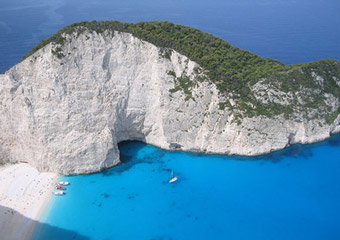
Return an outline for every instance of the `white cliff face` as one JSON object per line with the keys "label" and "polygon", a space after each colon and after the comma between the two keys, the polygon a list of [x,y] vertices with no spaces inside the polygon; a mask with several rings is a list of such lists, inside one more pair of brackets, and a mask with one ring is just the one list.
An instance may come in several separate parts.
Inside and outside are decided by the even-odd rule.
{"label": "white cliff face", "polygon": [[178,77],[185,73],[195,82],[195,69],[199,66],[184,56],[173,51],[170,59],[162,56],[162,52],[158,47],[134,37],[130,34],[115,32],[113,37],[107,33],[101,34],[85,32],[79,36],[68,37],[69,41],[62,47],[65,57],[60,59],[51,53],[53,46],[48,45],[12,68],[0,77],[0,160],[13,161],[26,161],[41,170],[56,172],[63,174],[76,174],[94,172],[119,164],[119,151],[116,144],[125,140],[140,140],[167,149],[170,143],[182,144],[182,150],[247,155],[257,155],[281,149],[292,143],[309,143],[326,139],[331,133],[340,132],[340,117],[331,125],[315,121],[297,122],[279,117],[271,119],[263,117],[245,118],[239,125],[229,110],[219,110],[218,104],[220,97],[214,84],[206,82],[198,83],[191,90],[194,94],[188,100],[182,90],[170,94],[170,90],[175,87],[175,79],[169,72],[174,71]]}

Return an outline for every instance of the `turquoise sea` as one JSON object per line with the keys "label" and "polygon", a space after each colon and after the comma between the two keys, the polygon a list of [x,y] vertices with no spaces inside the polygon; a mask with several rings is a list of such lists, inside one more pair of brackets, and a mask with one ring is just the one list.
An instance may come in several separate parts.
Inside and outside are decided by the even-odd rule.
{"label": "turquoise sea", "polygon": [[[76,239],[107,240],[111,239],[132,240],[171,239],[175,240],[202,239],[275,239],[279,240],[296,239],[335,239],[340,239],[340,134],[325,142],[307,146],[295,145],[285,150],[260,157],[233,157],[166,151],[153,146],[138,142],[127,142],[120,144],[122,165],[96,174],[77,176],[60,177],[59,180],[72,182],[67,188],[67,195],[61,197],[53,196],[36,230],[34,240],[52,239]],[[172,169],[179,180],[172,184],[167,183]],[[59,227],[52,231],[47,225]]]}
{"label": "turquoise sea", "polygon": [[[37,225],[33,239],[40,240],[68,239],[89,240],[126,240],[226,239],[234,240],[249,239],[311,239],[340,239],[340,134],[328,140],[314,145],[295,145],[282,151],[259,157],[234,157],[176,152],[170,152],[138,142],[125,142],[120,144],[122,165],[96,174],[59,178],[72,183],[67,188],[67,194],[62,197],[53,196]],[[240,48],[249,50],[263,57],[270,57],[288,64],[313,61],[323,58],[340,59],[340,0],[334,0],[165,0],[127,0],[123,1],[111,0],[84,1],[76,0],[5,0],[0,3],[0,73],[17,63],[27,51],[62,27],[74,22],[86,20],[117,20],[127,22],[166,20],[200,29],[220,37]],[[177,175],[179,180],[173,184],[168,183],[171,170]]]}

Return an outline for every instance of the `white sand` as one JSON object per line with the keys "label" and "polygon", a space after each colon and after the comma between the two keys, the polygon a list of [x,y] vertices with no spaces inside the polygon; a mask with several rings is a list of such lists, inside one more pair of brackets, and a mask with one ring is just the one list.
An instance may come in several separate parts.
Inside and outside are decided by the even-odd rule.
{"label": "white sand", "polygon": [[36,169],[25,163],[21,163],[19,164],[0,166],[0,236],[1,240],[12,240],[16,239],[21,240],[26,239],[30,239],[34,226],[49,199],[57,177],[55,173],[38,172]]}

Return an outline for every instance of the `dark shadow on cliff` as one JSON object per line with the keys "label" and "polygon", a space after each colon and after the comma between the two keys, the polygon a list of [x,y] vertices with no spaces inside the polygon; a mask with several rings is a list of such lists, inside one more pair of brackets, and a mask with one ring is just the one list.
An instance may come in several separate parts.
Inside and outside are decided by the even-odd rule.
{"label": "dark shadow on cliff", "polygon": [[[35,226],[35,229],[39,235],[35,237],[33,232],[33,236],[30,240],[62,240],[60,239],[67,240],[90,240],[90,238],[82,235],[74,231],[60,228],[45,223],[41,223],[37,221],[28,218],[24,216],[18,212],[10,208],[5,207],[0,205],[0,224],[1,222],[0,231],[0,240],[12,240],[17,239],[13,233],[16,233],[24,230],[19,228],[25,223],[30,223],[30,226]],[[25,234],[23,232],[24,236],[32,233],[30,230]],[[12,233],[8,230],[13,229]]]}
{"label": "dark shadow on cliff", "polygon": [[151,151],[145,154],[141,151],[148,145],[142,142],[136,141],[125,141],[118,144],[118,147],[120,151],[120,156],[121,164],[113,168],[107,169],[101,173],[105,176],[109,176],[121,173],[128,170],[137,164],[151,164],[157,162],[162,161],[162,157],[164,156],[166,150],[161,149],[153,146]]}

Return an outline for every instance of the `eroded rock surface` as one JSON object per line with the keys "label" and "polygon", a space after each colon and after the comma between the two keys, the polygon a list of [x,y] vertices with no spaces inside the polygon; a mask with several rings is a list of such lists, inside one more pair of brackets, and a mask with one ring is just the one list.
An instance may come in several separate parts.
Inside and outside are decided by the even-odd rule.
{"label": "eroded rock surface", "polygon": [[[322,140],[340,131],[340,116],[331,124],[318,120],[287,120],[281,115],[271,118],[260,116],[237,120],[231,110],[218,108],[221,97],[215,85],[207,81],[199,82],[197,70],[201,66],[172,50],[170,57],[164,56],[163,50],[128,33],[105,33],[85,32],[78,36],[68,36],[68,41],[63,47],[64,57],[60,59],[52,53],[53,44],[49,44],[0,76],[0,157],[2,161],[26,161],[40,170],[56,172],[60,174],[75,174],[95,172],[119,164],[119,151],[116,144],[125,140],[140,140],[167,149],[171,143],[179,144],[182,150],[247,155],[257,155],[281,149],[292,143],[309,143]],[[193,95],[188,97],[183,91],[172,91],[176,86],[176,77],[187,76],[196,84],[190,89]],[[284,105],[291,96],[287,95],[285,99],[277,98],[280,92],[274,90],[266,91],[266,87],[260,83],[255,86],[258,90],[258,99],[266,94],[274,101],[281,101]],[[329,103],[339,107],[337,100]]]}

